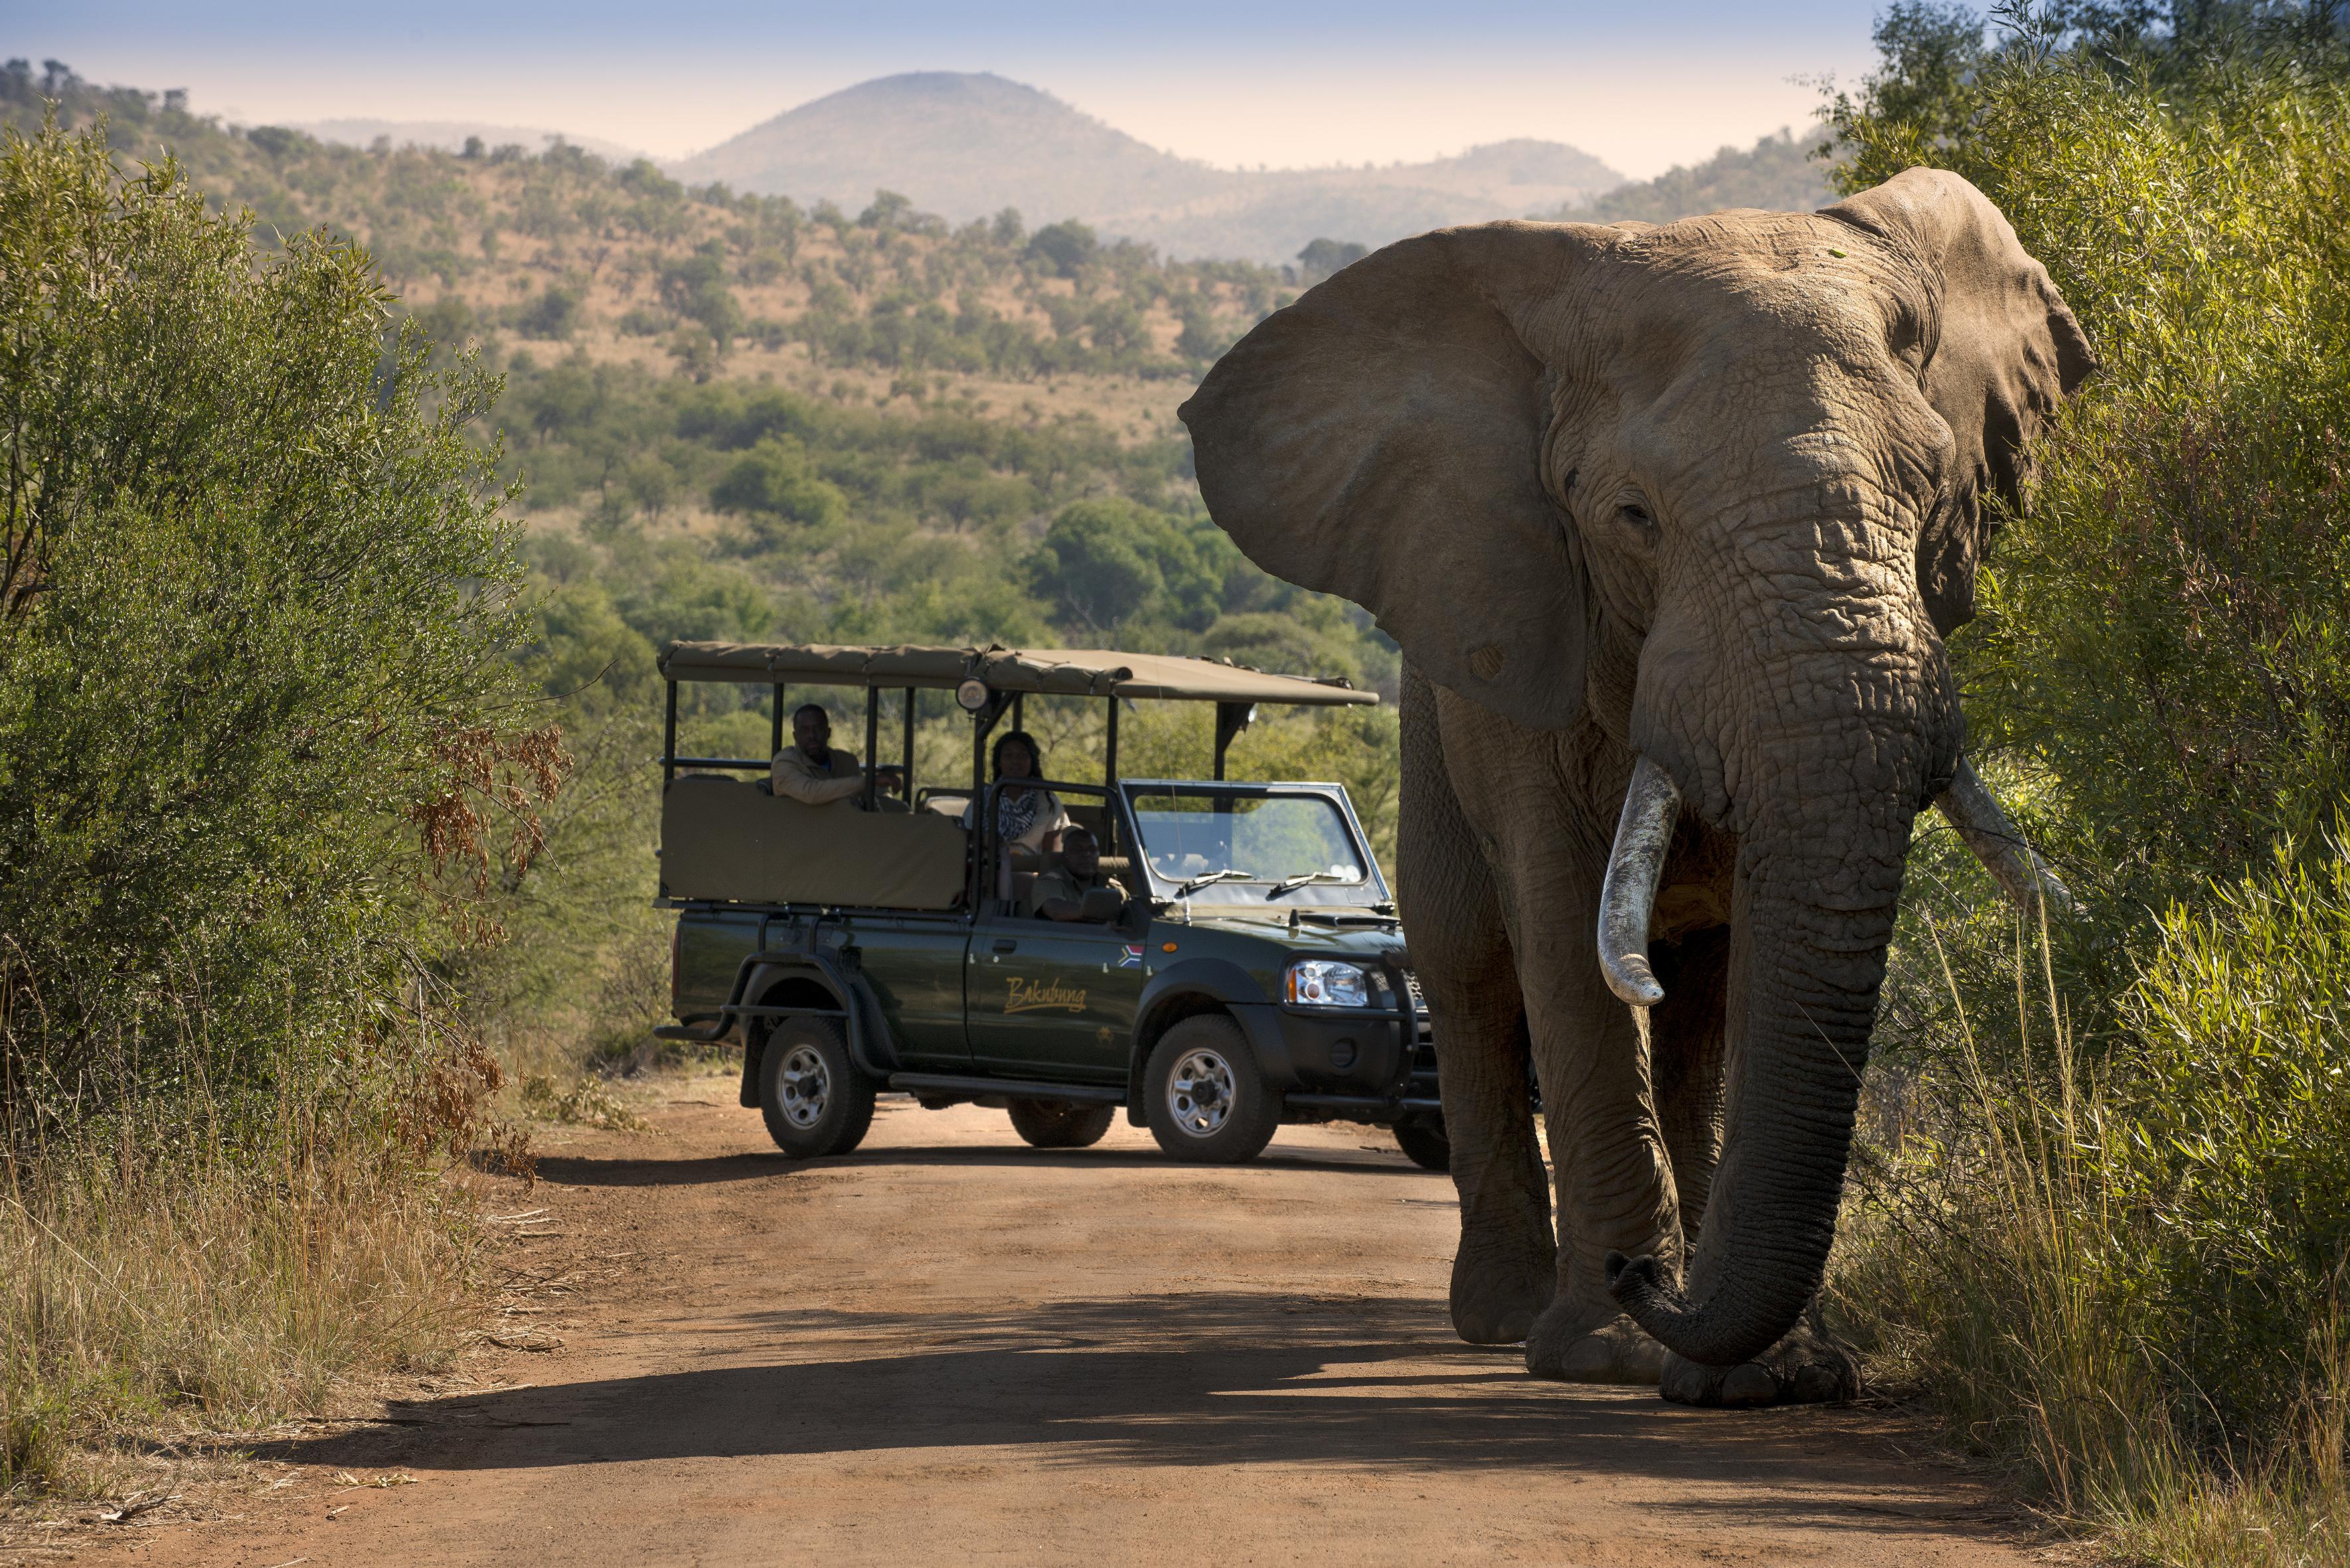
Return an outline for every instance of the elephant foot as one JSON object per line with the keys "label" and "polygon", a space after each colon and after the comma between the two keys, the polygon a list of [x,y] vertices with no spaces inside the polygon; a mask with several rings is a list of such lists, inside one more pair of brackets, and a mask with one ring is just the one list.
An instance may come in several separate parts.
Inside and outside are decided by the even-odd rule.
{"label": "elephant foot", "polygon": [[1719,1407],[1754,1407],[1777,1405],[1842,1402],[1856,1397],[1859,1386],[1858,1363],[1849,1349],[1807,1319],[1755,1360],[1729,1367],[1709,1366],[1669,1354],[1665,1360],[1659,1392],[1669,1401],[1695,1406]]}
{"label": "elephant foot", "polygon": [[1568,1382],[1650,1386],[1659,1384],[1666,1357],[1665,1348],[1620,1313],[1590,1328],[1581,1326],[1575,1317],[1587,1324],[1588,1314],[1545,1314],[1527,1337],[1526,1362],[1529,1372],[1536,1377]]}
{"label": "elephant foot", "polygon": [[1465,1257],[1455,1262],[1449,1305],[1452,1325],[1461,1340],[1473,1345],[1507,1345],[1523,1342],[1550,1300],[1554,1287],[1549,1261],[1522,1269],[1478,1267]]}

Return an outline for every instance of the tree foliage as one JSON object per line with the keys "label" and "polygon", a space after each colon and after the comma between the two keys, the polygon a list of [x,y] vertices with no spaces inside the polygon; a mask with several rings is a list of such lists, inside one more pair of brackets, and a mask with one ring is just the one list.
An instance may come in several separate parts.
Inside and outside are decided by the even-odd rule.
{"label": "tree foliage", "polygon": [[527,630],[492,458],[465,434],[496,389],[473,365],[434,373],[420,332],[386,338],[389,304],[364,254],[317,235],[294,235],[271,257],[255,254],[246,217],[213,217],[169,161],[131,181],[116,177],[103,137],[51,129],[0,142],[0,344],[10,527],[10,598],[0,626],[0,1095],[14,1128],[127,1096],[161,1096],[166,1111],[201,1084],[213,1116],[274,1105],[296,1079],[359,1111],[455,1061],[434,1003],[434,964],[472,939],[463,889],[522,873],[536,846],[530,807],[556,786],[560,754],[522,703],[513,656]]}
{"label": "tree foliage", "polygon": [[1871,1334],[1921,1372],[1958,1420],[2026,1460],[2064,1507],[2131,1529],[2238,1474],[2316,1486],[2316,1538],[2339,1538],[2340,1426],[2305,1425],[2350,1360],[2338,1308],[2350,1214],[2338,1042],[2343,934],[2350,920],[2341,833],[2350,781],[2350,78],[2339,7],[2189,5],[2008,9],[1987,42],[1971,16],[1936,7],[1897,8],[1879,30],[1885,68],[1835,110],[1848,191],[1920,161],[1957,170],[1999,203],[2083,321],[2102,367],[2040,447],[2038,485],[2025,514],[2006,519],[1978,590],[1980,619],[1952,640],[1976,753],[2083,899],[2080,914],[2022,933],[1945,835],[1922,834],[1887,1001],[1893,1134],[1874,1168],[1881,1230],[1851,1266]]}

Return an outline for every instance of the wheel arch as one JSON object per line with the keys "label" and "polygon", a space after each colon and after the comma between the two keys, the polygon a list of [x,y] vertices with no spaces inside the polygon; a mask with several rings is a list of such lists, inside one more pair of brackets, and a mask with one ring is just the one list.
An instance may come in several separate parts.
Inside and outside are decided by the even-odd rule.
{"label": "wheel arch", "polygon": [[[841,1025],[853,1063],[877,1083],[885,1083],[897,1056],[886,1025],[860,978],[821,955],[800,958],[749,961],[735,990],[739,1006],[788,1009],[795,1012],[845,1014]],[[758,1075],[766,1040],[778,1017],[764,1013],[743,1016],[744,1055],[739,1102],[745,1107],[758,1106]]]}
{"label": "wheel arch", "polygon": [[1263,1021],[1274,1012],[1254,977],[1237,964],[1222,959],[1198,959],[1173,965],[1154,976],[1138,1002],[1137,1021],[1129,1057],[1126,1107],[1128,1125],[1146,1126],[1145,1100],[1148,1066],[1153,1052],[1168,1031],[1184,1020],[1205,1012],[1232,1016],[1258,1053],[1261,1065],[1270,1074],[1284,1071],[1290,1056],[1274,1026],[1273,1040],[1266,1040]]}

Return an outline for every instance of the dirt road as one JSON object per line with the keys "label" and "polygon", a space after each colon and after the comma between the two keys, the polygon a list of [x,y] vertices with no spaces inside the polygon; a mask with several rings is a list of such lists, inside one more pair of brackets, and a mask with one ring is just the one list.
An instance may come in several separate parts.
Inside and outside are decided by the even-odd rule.
{"label": "dirt road", "polygon": [[[1001,1112],[887,1103],[858,1155],[798,1167],[779,1158],[721,1080],[674,1090],[650,1134],[587,1134],[543,1159],[539,1188],[514,1208],[547,1210],[509,1250],[542,1275],[591,1282],[581,1295],[536,1295],[500,1337],[561,1347],[502,1363],[525,1386],[394,1406],[390,1424],[284,1447],[298,1481],[237,1519],[148,1530],[134,1560],[157,1564],[567,1563],[1408,1563],[2022,1564],[1991,1503],[1892,1417],[1859,1410],[1708,1413],[1667,1407],[1648,1392],[1571,1388],[1528,1380],[1514,1352],[1479,1352],[1450,1337],[1442,1303],[1455,1216],[1451,1189],[1360,1128],[1287,1129],[1254,1167],[1175,1168],[1122,1121],[1095,1150],[1043,1154],[1018,1144]],[[414,1486],[336,1488],[345,1480],[412,1475]]]}

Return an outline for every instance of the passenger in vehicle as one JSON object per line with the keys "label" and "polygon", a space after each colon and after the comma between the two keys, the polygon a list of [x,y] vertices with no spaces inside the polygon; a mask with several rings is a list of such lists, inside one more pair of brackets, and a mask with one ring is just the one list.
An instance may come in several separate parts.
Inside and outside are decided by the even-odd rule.
{"label": "passenger in vehicle", "polygon": [[[1000,849],[1017,846],[1042,854],[1052,850],[1071,820],[1057,795],[1040,786],[1019,786],[1015,781],[1043,777],[1041,753],[1031,734],[1015,729],[1005,732],[994,742],[992,753],[993,776],[998,783],[1007,786],[997,791],[996,836]],[[975,826],[976,802],[966,806],[962,821],[967,831]]]}
{"label": "passenger in vehicle", "polygon": [[807,703],[795,711],[792,722],[794,744],[776,753],[771,767],[772,794],[810,805],[822,805],[856,796],[864,789],[864,775],[854,754],[829,746],[829,716],[820,704]]}
{"label": "passenger in vehicle", "polygon": [[[1100,870],[1097,842],[1088,828],[1074,824],[1062,832],[1059,865],[1038,875],[1029,895],[1029,913],[1038,918],[1066,922],[1107,923],[1115,919],[1128,899],[1124,885]],[[1087,893],[1099,894],[1106,891],[1115,898],[1115,905],[1098,896],[1088,901]]]}

